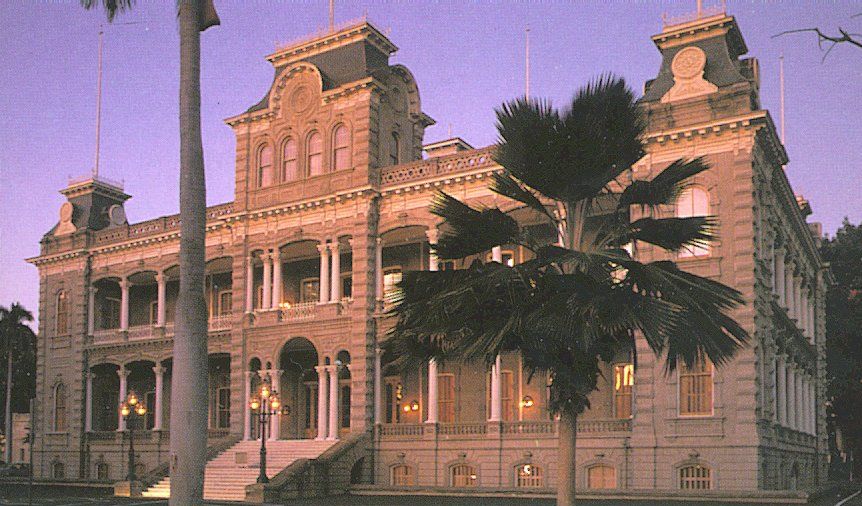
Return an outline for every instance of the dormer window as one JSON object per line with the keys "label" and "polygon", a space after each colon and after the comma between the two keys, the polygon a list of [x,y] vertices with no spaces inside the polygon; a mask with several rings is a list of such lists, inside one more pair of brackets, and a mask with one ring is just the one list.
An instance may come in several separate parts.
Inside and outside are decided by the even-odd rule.
{"label": "dormer window", "polygon": [[337,126],[333,133],[333,153],[332,157],[333,161],[333,167],[335,171],[342,170],[349,168],[350,162],[349,133],[347,127],[343,124]]}
{"label": "dormer window", "polygon": [[272,183],[273,149],[270,145],[266,144],[260,148],[258,156],[257,171],[257,182],[259,188],[271,185]]}
{"label": "dormer window", "polygon": [[322,155],[323,145],[321,133],[315,131],[308,136],[307,143],[307,169],[309,177],[317,176],[323,173],[323,159]]}
{"label": "dormer window", "polygon": [[298,165],[297,161],[298,155],[297,144],[295,140],[291,138],[287,138],[282,145],[282,162],[281,181],[292,181],[298,179]]}

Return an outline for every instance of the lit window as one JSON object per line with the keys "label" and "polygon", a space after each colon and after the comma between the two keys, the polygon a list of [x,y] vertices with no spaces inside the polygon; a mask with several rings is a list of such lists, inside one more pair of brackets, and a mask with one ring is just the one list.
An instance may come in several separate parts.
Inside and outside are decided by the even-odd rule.
{"label": "lit window", "polygon": [[403,396],[403,386],[399,378],[386,378],[386,385],[385,393],[386,401],[385,423],[400,423],[401,419],[401,411],[400,407]]}
{"label": "lit window", "polygon": [[[511,421],[515,419],[514,388],[514,376],[512,371],[504,369],[501,373],[501,403],[502,411],[501,415],[503,421]],[[487,380],[487,393],[486,400],[488,408],[488,415],[490,415],[491,399],[491,373],[489,373]]]}
{"label": "lit window", "polygon": [[54,415],[53,426],[55,432],[63,432],[67,430],[66,419],[66,393],[64,384],[60,383],[54,387]]}
{"label": "lit window", "polygon": [[519,488],[537,488],[543,486],[543,475],[540,467],[530,464],[524,464],[516,467],[515,472],[516,486]]}
{"label": "lit window", "polygon": [[297,160],[298,156],[297,149],[297,142],[291,138],[285,141],[282,146],[282,171],[281,175],[282,181],[292,181],[298,179],[299,174],[298,173]]}
{"label": "lit window", "polygon": [[619,364],[614,366],[614,406],[616,418],[626,419],[632,417],[632,390],[634,379],[634,373],[633,364]]}
{"label": "lit window", "polygon": [[412,467],[407,465],[399,465],[391,467],[391,485],[396,486],[415,486],[415,476]]}
{"label": "lit window", "polygon": [[459,464],[451,467],[451,482],[453,487],[471,487],[476,486],[478,481],[476,471],[473,466],[466,464]]}
{"label": "lit window", "polygon": [[695,465],[689,465],[679,469],[679,483],[680,489],[693,490],[707,490],[712,488],[711,471],[708,467],[699,464]]}
{"label": "lit window", "polygon": [[[515,264],[515,258],[514,251],[508,250],[504,250],[502,253],[502,264],[509,267],[513,267]],[[486,262],[491,262],[493,258],[492,252],[486,255]]]}
{"label": "lit window", "polygon": [[230,315],[232,311],[232,290],[224,290],[219,293],[218,298],[218,307],[217,314],[221,316]]}
{"label": "lit window", "polygon": [[319,300],[319,278],[309,278],[301,281],[301,285],[300,302],[315,302]]}
{"label": "lit window", "polygon": [[349,144],[349,135],[347,127],[343,125],[339,125],[334,131],[333,136],[333,162],[334,170],[341,170],[349,168],[350,159]]}
{"label": "lit window", "polygon": [[323,173],[322,155],[323,147],[322,136],[317,132],[312,132],[307,139],[307,171],[309,176],[316,176]]}
{"label": "lit window", "polygon": [[384,300],[387,304],[393,302],[392,300],[398,289],[396,285],[402,281],[402,269],[399,267],[390,267],[385,269],[384,270]]}
{"label": "lit window", "polygon": [[267,144],[261,147],[258,154],[257,175],[257,183],[258,187],[269,186],[272,182],[273,151],[271,146]]}
{"label": "lit window", "polygon": [[60,290],[57,295],[56,306],[56,331],[57,335],[63,335],[68,334],[69,330],[68,319],[68,298],[66,290]]}
{"label": "lit window", "polygon": [[589,467],[587,471],[587,488],[592,489],[612,489],[616,488],[616,471],[614,467],[607,465],[600,464]]}
{"label": "lit window", "polygon": [[390,156],[390,165],[398,165],[400,158],[400,142],[399,137],[397,133],[393,132],[390,138],[390,148],[389,152]]}
{"label": "lit window", "polygon": [[[676,217],[681,218],[709,216],[709,195],[707,191],[699,187],[690,187],[682,192],[678,198],[676,204]],[[709,254],[709,248],[705,245],[683,247],[679,252],[679,257],[692,257],[705,256]]]}
{"label": "lit window", "polygon": [[711,415],[713,410],[713,369],[711,363],[704,358],[699,358],[691,369],[680,363],[679,378],[679,389],[680,415],[696,416]]}
{"label": "lit window", "polygon": [[438,374],[438,412],[439,422],[444,423],[451,423],[455,421],[455,388],[454,375],[450,373]]}

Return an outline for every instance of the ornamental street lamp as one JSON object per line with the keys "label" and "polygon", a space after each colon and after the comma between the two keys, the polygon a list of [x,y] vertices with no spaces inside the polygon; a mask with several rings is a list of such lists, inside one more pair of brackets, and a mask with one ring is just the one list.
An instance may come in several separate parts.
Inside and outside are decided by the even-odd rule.
{"label": "ornamental street lamp", "polygon": [[263,382],[258,392],[250,401],[249,406],[252,411],[258,418],[260,429],[261,438],[260,457],[260,472],[256,483],[268,483],[269,479],[266,473],[266,440],[267,436],[266,429],[267,423],[270,418],[282,412],[287,412],[287,408],[282,406],[276,391],[273,391],[267,382]]}
{"label": "ornamental street lamp", "polygon": [[120,414],[126,422],[129,434],[129,450],[128,473],[128,480],[130,484],[136,481],[135,470],[134,440],[133,439],[133,425],[130,419],[135,415],[142,418],[146,415],[147,409],[145,405],[140,402],[137,396],[134,392],[130,392],[125,402],[120,405]]}

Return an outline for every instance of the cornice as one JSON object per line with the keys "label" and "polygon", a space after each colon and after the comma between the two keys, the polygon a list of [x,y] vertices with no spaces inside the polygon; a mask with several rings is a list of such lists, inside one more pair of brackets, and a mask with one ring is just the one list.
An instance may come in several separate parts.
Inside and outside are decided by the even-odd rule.
{"label": "cornice", "polygon": [[25,259],[25,261],[36,266],[40,266],[57,263],[67,260],[80,257],[86,257],[89,252],[87,249],[80,249],[74,250],[51,255],[33,257]]}
{"label": "cornice", "polygon": [[369,185],[355,188],[348,191],[301,201],[286,205],[284,204],[256,210],[245,211],[240,213],[236,213],[225,217],[226,223],[237,222],[246,219],[258,219],[281,214],[289,214],[306,210],[311,209],[319,208],[330,205],[335,205],[344,201],[360,198],[367,195],[373,197],[380,193]]}
{"label": "cornice", "polygon": [[343,29],[308,38],[304,38],[295,43],[289,43],[280,48],[265,58],[274,65],[284,60],[291,61],[302,58],[306,58],[323,51],[329,51],[334,48],[364,40],[384,53],[391,54],[397,51],[397,46],[365,19],[360,22],[349,22]]}
{"label": "cornice", "polygon": [[450,174],[440,177],[419,182],[411,182],[389,187],[380,191],[380,195],[384,197],[392,195],[398,195],[404,193],[420,192],[460,183],[485,179],[490,178],[493,174],[503,172],[503,168],[499,166],[460,173],[456,175]]}

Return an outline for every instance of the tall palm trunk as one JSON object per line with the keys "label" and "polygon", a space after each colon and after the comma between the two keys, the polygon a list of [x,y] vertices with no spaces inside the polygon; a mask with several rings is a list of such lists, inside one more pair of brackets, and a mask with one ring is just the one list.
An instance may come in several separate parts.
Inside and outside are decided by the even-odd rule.
{"label": "tall palm trunk", "polygon": [[11,336],[8,336],[7,355],[7,377],[6,386],[5,409],[5,434],[6,438],[5,451],[5,462],[11,465],[12,453],[12,420],[11,407],[12,385],[12,367],[13,363],[12,350],[12,341]]}
{"label": "tall palm trunk", "polygon": [[575,504],[576,478],[576,470],[577,466],[576,459],[577,415],[574,410],[563,410],[560,414],[558,452],[558,469],[557,506],[570,506]]}
{"label": "tall palm trunk", "polygon": [[180,282],[174,343],[172,381],[172,414],[170,418],[171,478],[170,505],[183,506],[202,504],[207,435],[207,310],[204,297],[206,194],[200,119],[200,58],[201,0],[182,0],[179,5],[180,67],[179,121],[180,125],[180,250],[179,254]]}

